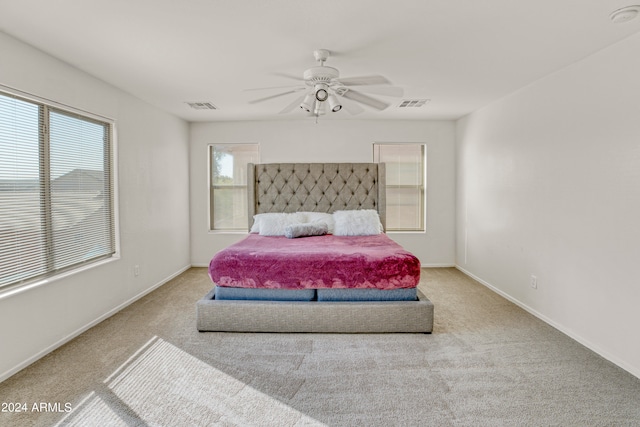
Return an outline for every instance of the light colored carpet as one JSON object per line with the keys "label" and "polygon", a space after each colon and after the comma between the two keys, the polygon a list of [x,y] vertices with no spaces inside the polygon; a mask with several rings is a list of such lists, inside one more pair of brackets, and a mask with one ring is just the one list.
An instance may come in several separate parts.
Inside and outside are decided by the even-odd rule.
{"label": "light colored carpet", "polygon": [[[194,268],[22,371],[0,384],[1,402],[27,402],[30,411],[18,414],[0,413],[0,426],[47,426],[51,425],[98,426],[211,426],[312,426],[316,425],[345,426],[640,426],[640,380],[605,360],[454,269],[424,269],[421,289],[435,304],[434,334],[375,334],[367,335],[199,333],[195,327],[195,302],[212,288],[205,269]],[[39,401],[56,405],[63,411],[67,402],[72,412],[33,412],[31,406]]]}

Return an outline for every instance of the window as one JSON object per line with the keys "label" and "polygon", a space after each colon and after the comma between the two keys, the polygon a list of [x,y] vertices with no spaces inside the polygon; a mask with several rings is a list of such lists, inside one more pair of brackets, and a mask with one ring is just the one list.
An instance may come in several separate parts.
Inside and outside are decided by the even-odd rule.
{"label": "window", "polygon": [[74,113],[43,103],[0,92],[0,288],[5,288],[36,279],[46,277],[112,256],[115,252],[115,235],[111,169],[112,147],[112,124]]}
{"label": "window", "polygon": [[209,146],[210,194],[210,230],[243,231],[248,230],[248,220],[247,169],[247,164],[259,162],[259,152],[257,144],[218,144]]}
{"label": "window", "polygon": [[374,162],[386,163],[386,222],[388,231],[425,231],[425,198],[426,178],[426,146],[422,144],[388,144],[374,143]]}

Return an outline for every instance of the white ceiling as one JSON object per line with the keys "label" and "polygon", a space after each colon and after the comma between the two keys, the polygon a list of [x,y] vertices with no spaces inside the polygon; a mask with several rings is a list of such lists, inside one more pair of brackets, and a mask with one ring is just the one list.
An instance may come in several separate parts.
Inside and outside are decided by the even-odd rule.
{"label": "white ceiling", "polygon": [[[393,104],[384,111],[368,109],[356,117],[344,111],[327,115],[325,119],[456,119],[639,31],[640,18],[621,24],[611,23],[609,13],[639,0],[317,0],[0,0],[0,30],[71,64],[162,109],[190,121],[298,119],[310,120],[299,108],[286,115],[277,114],[300,94],[293,94],[250,105],[250,100],[276,94],[283,90],[244,91],[249,88],[295,85],[294,81],[276,73],[301,76],[305,69],[316,65],[312,51],[322,47],[333,52],[326,64],[338,68],[342,77],[381,74],[405,91],[404,99],[431,99],[423,108],[397,108],[400,99],[376,96]],[[219,108],[214,111],[191,110],[185,102],[210,102]]]}

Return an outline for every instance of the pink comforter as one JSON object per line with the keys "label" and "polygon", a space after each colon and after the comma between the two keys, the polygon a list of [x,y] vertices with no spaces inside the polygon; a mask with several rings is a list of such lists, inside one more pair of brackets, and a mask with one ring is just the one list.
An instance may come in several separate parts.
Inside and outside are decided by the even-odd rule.
{"label": "pink comforter", "polygon": [[289,239],[283,236],[273,237],[251,234],[247,237],[216,254],[210,262],[209,273],[212,280],[219,286],[250,288],[320,289],[325,288],[361,288],[386,289],[409,288],[417,286],[420,276],[420,263],[418,259],[384,234],[368,236],[337,236],[329,235]]}

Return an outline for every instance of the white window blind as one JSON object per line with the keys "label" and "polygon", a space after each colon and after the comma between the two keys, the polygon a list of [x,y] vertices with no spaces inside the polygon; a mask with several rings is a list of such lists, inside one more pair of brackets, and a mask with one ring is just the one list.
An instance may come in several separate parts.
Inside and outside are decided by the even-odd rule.
{"label": "white window blind", "polygon": [[425,231],[426,146],[418,143],[374,143],[374,162],[385,163],[386,167],[386,222],[388,231]]}
{"label": "white window blind", "polygon": [[210,186],[210,230],[247,231],[248,218],[247,171],[247,164],[259,162],[259,151],[258,144],[217,144],[209,146]]}
{"label": "white window blind", "polygon": [[115,254],[115,237],[111,159],[112,143],[112,124],[73,113],[42,103],[20,98],[8,93],[0,93],[0,289],[59,273]]}

